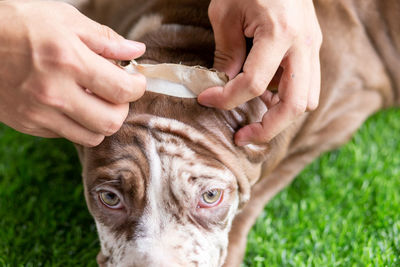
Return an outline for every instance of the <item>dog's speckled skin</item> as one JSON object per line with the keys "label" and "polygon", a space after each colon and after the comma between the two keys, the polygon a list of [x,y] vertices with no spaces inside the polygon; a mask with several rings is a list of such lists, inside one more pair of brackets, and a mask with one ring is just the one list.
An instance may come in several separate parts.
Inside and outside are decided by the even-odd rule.
{"label": "dog's speckled skin", "polygon": [[[235,147],[232,134],[241,126],[259,119],[266,109],[258,98],[232,111],[220,111],[199,106],[194,99],[182,99],[149,93],[131,105],[130,113],[122,129],[95,148],[78,148],[82,164],[86,197],[89,209],[96,221],[101,242],[101,252],[97,259],[101,266],[230,266],[240,266],[245,249],[247,233],[266,203],[285,186],[310,162],[321,153],[345,143],[368,116],[380,109],[398,104],[400,91],[400,2],[396,0],[362,0],[314,0],[324,39],[321,52],[322,88],[319,109],[304,115],[266,146]],[[208,1],[194,0],[94,0],[80,8],[92,18],[115,29],[121,34],[147,43],[147,52],[140,61],[154,63],[168,62],[211,67],[214,47],[213,36],[207,16]],[[224,189],[223,201],[217,206],[208,209],[197,207],[202,193],[213,188]],[[116,191],[124,205],[122,209],[115,210],[105,207],[99,200],[98,189]]]}

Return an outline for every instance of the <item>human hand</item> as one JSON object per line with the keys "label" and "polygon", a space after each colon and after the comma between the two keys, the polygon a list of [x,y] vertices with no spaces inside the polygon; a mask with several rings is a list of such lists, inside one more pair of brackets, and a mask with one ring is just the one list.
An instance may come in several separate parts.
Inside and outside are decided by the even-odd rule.
{"label": "human hand", "polygon": [[[248,125],[240,129],[235,136],[236,145],[245,145],[251,143],[258,144],[268,142],[307,110],[313,110],[318,106],[320,87],[320,75],[319,52],[322,40],[322,34],[316,16],[312,0],[290,0],[286,1],[276,0],[212,0],[209,7],[209,16],[214,32],[216,45],[214,61],[214,68],[227,73],[231,80],[223,87],[214,87],[208,89],[198,96],[199,103],[208,106],[226,109],[231,109],[259,95],[268,108],[261,122]],[[274,94],[266,89],[279,67],[283,68],[283,72],[279,81],[278,92]],[[251,50],[246,59],[246,44],[245,37],[254,38]]]}
{"label": "human hand", "polygon": [[143,54],[145,50],[144,44],[126,40],[109,28],[90,20],[73,7],[65,3],[46,1],[0,1],[0,17],[3,22],[0,26],[0,121],[21,132],[42,137],[65,137],[73,142],[88,146],[98,145],[106,136],[111,135],[119,129],[128,114],[129,102],[141,97],[145,89],[145,77],[139,74],[131,75],[112,63],[108,59],[130,60]]}

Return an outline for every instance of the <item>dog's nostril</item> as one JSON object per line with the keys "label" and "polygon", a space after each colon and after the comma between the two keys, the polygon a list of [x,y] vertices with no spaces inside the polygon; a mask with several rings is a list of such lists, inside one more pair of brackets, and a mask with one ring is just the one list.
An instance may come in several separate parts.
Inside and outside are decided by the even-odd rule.
{"label": "dog's nostril", "polygon": [[100,251],[97,256],[96,259],[99,266],[100,267],[105,267],[107,262],[109,258],[108,256],[104,256],[101,251]]}

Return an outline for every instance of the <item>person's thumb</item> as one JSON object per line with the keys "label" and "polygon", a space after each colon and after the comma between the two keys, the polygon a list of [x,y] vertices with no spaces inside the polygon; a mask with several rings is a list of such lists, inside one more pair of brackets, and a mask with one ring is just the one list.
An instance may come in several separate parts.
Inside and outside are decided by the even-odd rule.
{"label": "person's thumb", "polygon": [[246,57],[246,43],[240,20],[232,14],[228,14],[224,16],[218,14],[220,10],[214,11],[210,4],[209,15],[211,24],[213,29],[215,42],[214,64],[213,66],[216,70],[224,72],[228,75],[230,79],[234,78],[240,71]]}
{"label": "person's thumb", "polygon": [[78,31],[78,35],[81,40],[85,43],[87,47],[96,53],[106,58],[113,59],[125,60],[129,60],[140,56],[144,53],[146,48],[143,43],[137,42],[131,40],[127,40],[110,28],[104,25],[98,23],[86,17],[84,19],[84,25],[82,25]]}

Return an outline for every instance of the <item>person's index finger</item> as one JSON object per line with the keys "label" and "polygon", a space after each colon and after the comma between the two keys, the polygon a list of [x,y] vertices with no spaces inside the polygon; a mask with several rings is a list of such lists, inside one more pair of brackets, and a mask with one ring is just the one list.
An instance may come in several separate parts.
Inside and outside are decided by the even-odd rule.
{"label": "person's index finger", "polygon": [[226,32],[227,25],[223,24],[212,24],[213,29],[215,38],[215,47],[213,68],[219,71],[224,72],[231,78],[235,77],[240,71],[246,57],[246,43],[245,38],[241,29],[241,25],[235,20],[232,25],[229,26],[230,30]]}
{"label": "person's index finger", "polygon": [[231,109],[248,101],[253,98],[261,95],[267,88],[268,84],[271,80],[279,66],[283,57],[287,50],[282,46],[275,44],[267,38],[262,38],[262,39],[254,41],[254,44],[244,64],[243,72],[238,74],[235,78],[228,82],[223,89],[210,88],[199,95],[199,102],[207,106],[211,106],[226,109]]}
{"label": "person's index finger", "polygon": [[307,52],[297,50],[291,54],[285,67],[279,87],[279,102],[270,109],[267,112],[263,117],[261,123],[255,123],[244,127],[236,134],[235,139],[238,144],[251,143],[256,143],[256,144],[268,142],[295,121],[299,116],[305,112],[307,104],[310,80],[310,61],[307,60],[308,56]]}
{"label": "person's index finger", "polygon": [[256,144],[261,144],[269,142],[273,138],[279,133],[289,126],[293,121],[291,117],[288,112],[284,112],[286,108],[283,103],[279,103],[265,113],[262,122],[253,123],[242,128],[235,134],[235,142],[239,145],[244,145],[249,143]]}
{"label": "person's index finger", "polygon": [[80,14],[72,20],[73,30],[85,45],[94,52],[107,58],[119,60],[130,60],[141,56],[145,52],[146,48],[145,44],[138,42],[126,39],[109,27],[101,24],[81,14]]}
{"label": "person's index finger", "polygon": [[253,40],[253,44],[250,50],[243,67],[243,72],[251,74],[253,78],[262,81],[265,86],[265,88],[272,79],[279,67],[285,55],[289,48],[289,46],[271,38],[266,34],[258,34]]}
{"label": "person's index finger", "polygon": [[88,49],[86,49],[85,57],[86,67],[86,73],[80,73],[76,80],[81,86],[88,89],[96,95],[114,104],[121,104],[134,101],[141,97],[145,91],[146,81],[145,77],[140,74],[130,74],[108,60],[94,53]]}

